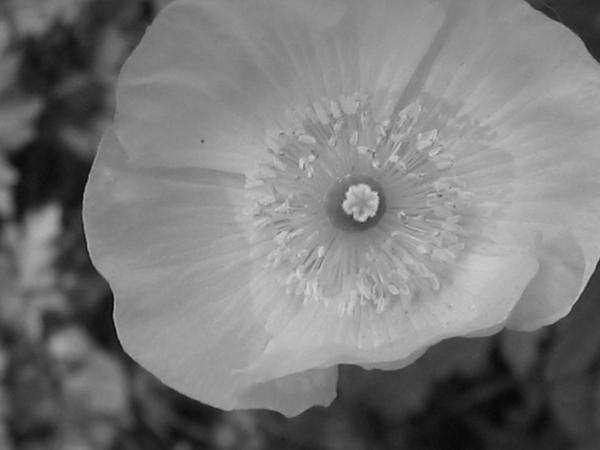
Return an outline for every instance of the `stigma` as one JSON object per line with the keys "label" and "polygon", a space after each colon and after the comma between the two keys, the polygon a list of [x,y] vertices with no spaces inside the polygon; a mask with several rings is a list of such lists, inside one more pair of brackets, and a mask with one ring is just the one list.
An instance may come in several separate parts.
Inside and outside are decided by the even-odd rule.
{"label": "stigma", "polygon": [[330,187],[325,197],[324,207],[330,224],[338,230],[346,232],[362,232],[376,226],[384,216],[387,209],[386,199],[384,189],[375,178],[365,175],[349,174],[336,180]]}
{"label": "stigma", "polygon": [[349,187],[345,194],[345,198],[342,204],[343,211],[350,216],[356,221],[362,223],[366,222],[370,218],[375,217],[379,204],[379,196],[377,192],[371,189],[369,185],[360,183],[362,184],[353,185]]}
{"label": "stigma", "polygon": [[419,299],[423,291],[438,291],[444,280],[451,278],[452,266],[464,251],[468,239],[467,213],[473,202],[473,194],[467,190],[467,183],[451,173],[456,159],[445,146],[437,128],[430,127],[422,107],[417,101],[387,115],[372,110],[368,97],[357,93],[337,99],[325,99],[288,111],[288,125],[267,133],[265,152],[271,157],[252,176],[247,175],[247,189],[250,208],[246,213],[253,231],[254,247],[265,256],[262,270],[277,281],[290,299],[304,303],[319,302],[336,308],[342,314],[353,314],[361,308],[372,308],[382,313],[391,304],[400,304],[407,308]]}

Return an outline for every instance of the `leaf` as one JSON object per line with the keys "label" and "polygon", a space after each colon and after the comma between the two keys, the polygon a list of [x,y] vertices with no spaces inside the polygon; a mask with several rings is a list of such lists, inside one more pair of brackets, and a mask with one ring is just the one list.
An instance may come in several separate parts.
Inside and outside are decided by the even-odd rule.
{"label": "leaf", "polygon": [[56,23],[60,23],[67,24],[72,23],[77,19],[89,0],[12,0],[12,4],[11,8],[13,15],[12,19],[19,33],[23,35],[28,35],[39,36],[47,32],[52,25]]}
{"label": "leaf", "polygon": [[73,364],[78,365],[88,357],[94,350],[94,345],[89,336],[79,326],[70,326],[61,329],[53,334],[47,341],[46,345],[49,353],[56,362],[66,366]]}
{"label": "leaf", "polygon": [[577,439],[582,439],[593,433],[596,429],[594,414],[596,407],[593,394],[595,388],[593,380],[588,375],[579,377],[555,383],[552,387],[550,397],[551,411],[556,420],[567,434]]}
{"label": "leaf", "polygon": [[350,403],[352,409],[363,410],[367,409],[375,412],[391,421],[400,420],[407,416],[421,411],[424,407],[433,386],[433,380],[421,364],[415,363],[404,368],[395,371],[367,370],[354,366],[341,366],[338,387],[339,399],[344,403]]}
{"label": "leaf", "polygon": [[10,436],[9,430],[4,421],[0,422],[0,449],[5,450],[10,450],[14,449],[14,447],[11,441]]}
{"label": "leaf", "polygon": [[549,355],[545,373],[546,378],[552,381],[582,373],[589,368],[600,355],[600,300],[600,271],[596,270],[577,304],[568,317],[561,322],[559,329],[558,340],[552,348]]}
{"label": "leaf", "polygon": [[456,338],[445,341],[434,346],[413,363],[399,370],[366,370],[356,367],[341,366],[338,388],[341,401],[352,403],[354,408],[373,410],[387,419],[393,421],[402,419],[409,415],[421,412],[426,405],[435,383],[453,375],[468,377],[475,376],[486,368],[493,341],[489,338]]}
{"label": "leaf", "polygon": [[3,38],[3,30],[2,23],[0,23],[0,94],[6,93],[15,81],[15,78],[20,60],[15,54],[4,53],[4,46],[9,42]]}
{"label": "leaf", "polygon": [[42,106],[42,102],[39,98],[21,95],[18,91],[18,82],[17,78],[20,61],[20,55],[9,51],[10,39],[9,31],[5,22],[0,20],[0,150],[17,148],[33,136],[33,121],[38,115]]}
{"label": "leaf", "polygon": [[[220,422],[213,428],[212,439],[216,448],[223,450],[257,450],[265,447],[264,441],[257,416],[249,411],[230,411],[222,415]],[[196,433],[200,430],[195,430]]]}
{"label": "leaf", "polygon": [[452,375],[459,375],[467,377],[471,377],[480,373],[486,368],[493,342],[491,338],[454,338],[442,342],[430,348],[421,359],[417,361],[417,364],[421,364],[434,380],[441,380]]}
{"label": "leaf", "polygon": [[537,362],[539,357],[539,349],[541,340],[547,335],[546,330],[543,329],[535,332],[521,332],[506,330],[500,334],[500,350],[503,357],[514,374],[521,377],[527,375]]}
{"label": "leaf", "polygon": [[127,55],[130,51],[129,44],[122,31],[115,25],[109,25],[103,31],[99,39],[98,48],[96,52],[94,63],[94,72],[103,77],[115,78]]}
{"label": "leaf", "polygon": [[128,412],[128,390],[127,381],[124,371],[115,358],[108,354],[96,349],[92,354],[88,355],[82,367],[67,374],[64,380],[64,392],[70,403],[75,407],[74,411],[92,416],[104,416],[116,418],[123,418]]}
{"label": "leaf", "polygon": [[[126,426],[130,419],[129,402],[130,396],[128,380],[125,371],[116,357],[97,348],[81,329],[73,327],[61,331],[51,340],[50,351],[57,360],[57,365],[61,375],[61,396],[64,407],[62,424],[65,429],[73,431],[69,436],[77,439],[84,436],[91,449],[113,448],[120,426]],[[83,344],[76,342],[78,336],[82,338]]]}
{"label": "leaf", "polygon": [[28,98],[18,97],[19,98],[9,100],[3,99],[0,108],[0,149],[13,149],[20,146],[32,138],[34,130],[32,122],[36,118],[40,111],[42,106],[41,100],[33,97]]}
{"label": "leaf", "polygon": [[57,254],[56,242],[61,232],[62,208],[57,204],[49,204],[38,210],[30,212],[26,217],[21,232],[21,238],[17,246],[17,264],[19,276],[19,285],[26,290],[38,290],[52,286],[55,280],[55,276],[53,264],[56,259]]}
{"label": "leaf", "polygon": [[11,38],[9,26],[7,22],[3,20],[4,21],[0,21],[0,94],[3,94],[13,84],[17,71],[19,63],[19,59],[15,54],[11,54],[8,52],[11,42]]}

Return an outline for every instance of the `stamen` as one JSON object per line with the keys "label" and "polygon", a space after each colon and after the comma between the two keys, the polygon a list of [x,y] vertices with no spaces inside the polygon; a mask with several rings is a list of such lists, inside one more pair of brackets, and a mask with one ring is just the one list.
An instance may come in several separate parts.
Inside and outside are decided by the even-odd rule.
{"label": "stamen", "polygon": [[334,99],[324,99],[287,111],[294,124],[291,130],[269,130],[267,145],[272,160],[247,179],[246,188],[252,203],[246,214],[254,224],[256,247],[265,258],[264,270],[275,276],[288,294],[301,303],[319,302],[334,307],[341,314],[353,314],[360,308],[371,308],[382,314],[390,304],[399,304],[405,309],[418,300],[423,291],[438,291],[467,244],[467,209],[476,200],[464,181],[451,174],[456,158],[445,145],[441,130],[432,126],[431,111],[425,113],[418,102],[410,103],[399,112],[381,119],[371,108],[367,96],[355,94]]}

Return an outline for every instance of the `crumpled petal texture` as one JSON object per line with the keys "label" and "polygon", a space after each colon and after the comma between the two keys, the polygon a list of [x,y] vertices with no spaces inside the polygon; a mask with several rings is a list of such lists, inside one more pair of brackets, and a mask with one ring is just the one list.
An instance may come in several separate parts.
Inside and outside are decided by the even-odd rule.
{"label": "crumpled petal texture", "polygon": [[[226,409],[263,407],[294,415],[314,405],[328,405],[336,396],[337,364],[349,363],[371,368],[398,368],[412,361],[432,345],[447,337],[491,334],[504,326],[528,331],[554,322],[569,312],[593,272],[600,255],[600,153],[600,70],[576,35],[517,0],[177,0],[160,14],[124,67],[118,86],[115,124],[105,135],[93,166],[84,199],[84,224],[92,261],[109,282],[115,295],[115,323],[125,350],[168,385],[207,404]],[[382,313],[366,310],[344,318],[323,304],[298,305],[262,270],[264,263],[241,216],[248,204],[244,178],[270,157],[265,148],[265,130],[288,126],[286,109],[357,92],[369,93],[375,114],[384,115],[417,98],[427,102],[431,119],[450,105],[455,118],[468,117],[488,132],[489,151],[472,146],[472,137],[435,122],[458,161],[450,173],[466,180],[479,194],[502,197],[492,216],[478,217],[489,238],[473,243],[442,290],[425,296],[409,312],[397,305]]]}

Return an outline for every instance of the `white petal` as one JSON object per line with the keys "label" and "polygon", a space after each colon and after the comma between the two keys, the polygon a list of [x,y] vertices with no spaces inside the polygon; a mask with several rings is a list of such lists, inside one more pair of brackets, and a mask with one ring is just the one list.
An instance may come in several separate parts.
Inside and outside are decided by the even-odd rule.
{"label": "white petal", "polygon": [[505,321],[538,268],[535,256],[527,251],[516,249],[508,253],[490,254],[470,254],[460,263],[453,277],[439,294],[425,294],[406,311],[399,304],[379,314],[369,308],[365,308],[353,316],[340,316],[334,308],[328,308],[320,304],[299,305],[286,311],[277,311],[272,313],[277,317],[269,322],[275,333],[259,360],[242,371],[259,380],[267,379],[293,373],[307,367],[326,367],[342,363],[360,364],[369,367],[383,367],[389,362],[389,367],[402,366],[402,359],[410,361],[424,349],[446,338],[487,329]]}
{"label": "white petal", "polygon": [[268,337],[261,319],[256,317],[248,298],[250,287],[257,280],[245,233],[236,219],[236,213],[243,204],[243,182],[240,177],[205,169],[132,169],[118,141],[110,131],[104,139],[91,173],[85,195],[84,220],[88,245],[93,262],[108,280],[115,295],[115,321],[119,337],[126,351],[141,364],[170,386],[203,402],[222,408],[267,407],[291,414],[296,414],[314,404],[328,404],[334,396],[337,372],[316,370],[256,387],[246,377],[234,374],[234,370],[248,365],[262,352]]}
{"label": "white petal", "polygon": [[541,326],[553,323],[567,314],[579,296],[591,273],[586,273],[585,260],[579,244],[570,233],[564,232],[551,235],[547,232],[545,237],[539,240],[537,253],[541,268],[525,290],[521,299],[509,317],[506,326],[513,329],[525,331],[535,330]]}
{"label": "white petal", "polygon": [[[565,27],[547,18],[522,1],[458,0],[447,2],[448,14],[444,27],[447,37],[431,50],[437,55],[423,68],[422,81],[417,87],[443,104],[459,105],[455,114],[469,117],[491,132],[488,151],[479,158],[470,154],[468,142],[459,140],[453,147],[460,167],[461,155],[472,159],[460,168],[468,182],[482,186],[489,182],[488,192],[503,191],[505,199],[500,218],[541,233],[539,252],[541,271],[525,294],[526,298],[511,318],[510,326],[528,329],[553,322],[568,312],[592,274],[600,257],[600,234],[591,230],[600,228],[600,159],[597,148],[600,138],[600,67],[577,36]],[[552,289],[554,276],[565,277],[554,280],[562,286],[560,290]],[[482,165],[487,156],[490,160],[486,167]],[[545,297],[534,302],[535,295]]]}
{"label": "white petal", "polygon": [[257,160],[265,157],[264,144],[265,130],[275,127],[284,120],[286,109],[310,104],[322,98],[337,99],[341,93],[352,94],[360,90],[376,97],[374,103],[394,103],[427,50],[443,17],[441,6],[426,1],[408,0],[400,2],[375,1],[293,0],[179,0],[167,7],[159,16],[125,66],[118,86],[116,133],[136,166],[202,167],[241,172],[254,168]]}

